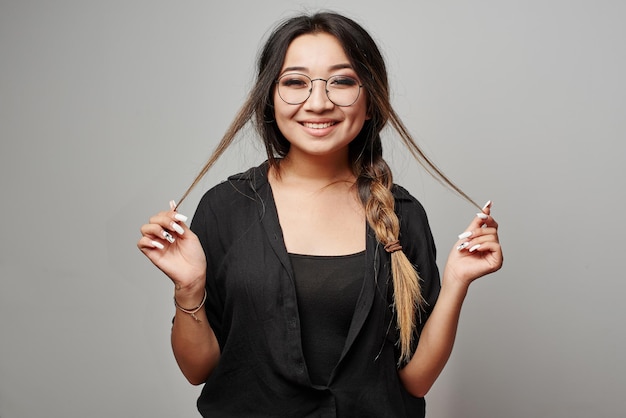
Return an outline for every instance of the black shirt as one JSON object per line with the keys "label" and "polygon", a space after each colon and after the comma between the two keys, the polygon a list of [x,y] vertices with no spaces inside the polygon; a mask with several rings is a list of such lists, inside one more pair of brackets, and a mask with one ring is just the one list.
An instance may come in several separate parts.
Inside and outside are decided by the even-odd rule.
{"label": "black shirt", "polygon": [[289,254],[294,274],[303,353],[310,378],[313,384],[326,385],[340,357],[350,326],[358,297],[363,284],[365,270],[365,251],[359,253],[341,256],[321,256]]}
{"label": "black shirt", "polygon": [[[207,316],[220,344],[221,354],[219,363],[207,380],[198,401],[198,409],[204,417],[355,417],[363,418],[404,417],[420,418],[425,414],[425,400],[409,395],[401,384],[397,372],[398,352],[396,344],[398,338],[392,306],[393,291],[390,270],[390,257],[368,226],[363,281],[340,357],[326,384],[314,384],[310,378],[303,353],[300,321],[292,265],[284,244],[270,185],[267,180],[267,163],[233,177],[209,190],[200,201],[191,226],[203,245],[207,260]],[[406,255],[416,267],[422,280],[422,292],[428,303],[427,311],[419,314],[420,330],[434,305],[440,288],[433,241],[423,207],[403,188],[395,185],[392,190],[400,223],[400,241]]]}

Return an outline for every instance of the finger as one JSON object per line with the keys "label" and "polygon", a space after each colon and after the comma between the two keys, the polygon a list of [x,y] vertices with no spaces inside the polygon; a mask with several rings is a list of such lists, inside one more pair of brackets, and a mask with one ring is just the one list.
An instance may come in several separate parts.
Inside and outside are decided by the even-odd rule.
{"label": "finger", "polygon": [[[176,217],[174,212],[162,212],[150,218],[149,225],[157,225],[161,227],[163,231],[165,231],[171,234],[175,233],[182,236],[188,228],[180,221],[177,219],[182,219],[187,217]],[[156,235],[164,235],[160,230]]]}
{"label": "finger", "polygon": [[179,223],[175,221],[171,221],[168,226],[168,229],[172,231],[177,233],[179,235],[183,235],[185,231],[185,230]]}
{"label": "finger", "polygon": [[175,219],[177,221],[184,223],[188,220],[188,217],[184,215],[177,212],[174,212],[173,215],[173,219]]}
{"label": "finger", "polygon": [[471,230],[467,230],[458,236],[458,239],[462,241],[463,240],[471,239],[482,236],[487,235],[497,235],[497,228],[491,227],[486,227],[482,228],[478,228]]}
{"label": "finger", "polygon": [[474,252],[477,248],[482,246],[487,243],[491,243],[493,242],[498,243],[498,238],[492,235],[488,235],[469,240],[463,241],[458,243],[456,247],[458,251],[468,250],[470,252]]}
{"label": "finger", "polygon": [[476,215],[472,220],[466,229],[466,231],[469,231],[474,230],[480,228],[484,225],[488,225],[491,226],[492,219],[491,216],[483,212],[477,212]]}
{"label": "finger", "polygon": [[154,249],[161,250],[162,250],[166,247],[159,241],[146,236],[144,236],[137,242],[137,247],[144,253]]}
{"label": "finger", "polygon": [[477,246],[483,246],[488,243],[499,243],[499,242],[496,236],[492,235],[486,235],[484,236],[478,237],[469,241],[465,241],[468,243],[464,246],[470,250],[472,251],[469,252],[473,252],[472,248],[476,247]]}
{"label": "finger", "polygon": [[[484,226],[498,228],[498,224],[495,220],[491,215],[484,212],[478,212],[475,217],[470,224],[470,229],[473,225],[477,225],[480,227],[486,227]],[[491,210],[487,209],[489,212]]]}
{"label": "finger", "polygon": [[171,228],[163,227],[161,224],[157,223],[155,217],[151,217],[150,223],[142,225],[140,229],[141,234],[146,237],[152,240],[157,240],[157,242],[162,242],[161,240],[165,240],[171,244],[175,242],[174,233],[175,232],[174,228],[170,229]]}
{"label": "finger", "polygon": [[499,226],[495,219],[490,215],[485,219],[483,221],[482,219],[481,228],[494,228],[497,230]]}
{"label": "finger", "polygon": [[483,220],[485,220],[485,225],[493,227],[498,228],[498,223],[494,220],[492,216],[491,217],[492,201],[490,200],[483,206],[482,211],[482,213],[489,216]]}
{"label": "finger", "polygon": [[156,240],[161,242],[161,240],[165,240],[170,243],[176,242],[173,235],[174,232],[164,228],[157,224],[146,224],[141,227],[141,231],[142,235],[147,237],[152,240]]}
{"label": "finger", "polygon": [[169,230],[176,233],[181,236],[185,234],[185,232],[191,229],[185,224],[186,216],[173,212],[169,213],[169,223],[164,227]]}
{"label": "finger", "polygon": [[497,228],[489,227],[484,227],[482,228],[478,228],[473,230],[467,231],[459,235],[459,241],[455,244],[458,251],[461,251],[466,249],[471,250],[475,245],[480,245],[486,242],[499,242],[499,240],[497,232]]}
{"label": "finger", "polygon": [[484,206],[482,208],[482,212],[488,215],[490,214],[492,205],[492,201],[490,200],[488,200]]}
{"label": "finger", "polygon": [[186,216],[177,212],[169,212],[170,221],[168,225],[168,229],[175,231],[178,235],[182,235],[190,228],[184,223],[188,220]]}
{"label": "finger", "polygon": [[173,218],[178,221],[185,222],[188,220],[188,217],[182,214],[178,213],[177,208],[178,206],[174,200],[170,200],[169,204],[170,210],[173,214]]}
{"label": "finger", "polygon": [[500,252],[501,250],[500,244],[498,241],[492,240],[486,240],[481,242],[474,245],[472,246],[479,246],[472,252],[476,251],[485,252]]}
{"label": "finger", "polygon": [[468,240],[473,237],[481,236],[487,233],[493,233],[493,229],[489,229],[488,231],[483,231],[488,228],[495,228],[497,231],[497,224],[490,215],[492,205],[492,201],[490,199],[482,208],[481,212],[478,212],[463,233],[458,235],[459,242],[456,245],[457,250],[460,251],[471,248],[474,244]]}
{"label": "finger", "polygon": [[467,243],[468,245],[463,249],[466,253],[470,254],[475,253],[491,253],[498,252],[500,248],[500,244],[496,241],[484,241],[482,242],[477,242]]}
{"label": "finger", "polygon": [[159,225],[163,228],[167,228],[172,221],[173,219],[171,212],[167,212],[163,211],[165,212],[160,212],[150,217],[148,223],[151,224],[155,224]]}
{"label": "finger", "polygon": [[495,259],[500,260],[502,259],[502,254],[501,247],[499,243],[494,241],[489,241],[481,244],[477,244],[473,246],[468,249],[468,253],[472,253],[490,255],[495,257]]}
{"label": "finger", "polygon": [[169,203],[170,208],[170,212],[168,213],[172,220],[169,225],[172,229],[180,235],[183,235],[188,228],[185,223],[188,219],[188,217],[184,215],[177,212],[177,203],[172,199]]}

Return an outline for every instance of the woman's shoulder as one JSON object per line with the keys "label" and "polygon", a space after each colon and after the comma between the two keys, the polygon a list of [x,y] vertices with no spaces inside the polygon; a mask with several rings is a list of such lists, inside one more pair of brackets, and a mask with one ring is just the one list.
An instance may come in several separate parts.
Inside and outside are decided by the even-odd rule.
{"label": "woman's shoulder", "polygon": [[[398,217],[400,224],[400,240],[405,253],[412,260],[416,260],[426,254],[430,254],[434,259],[436,252],[427,214],[425,209],[421,202],[407,190],[401,186],[394,184],[392,188],[392,193],[395,200],[395,211]],[[422,265],[424,261],[414,263]]]}
{"label": "woman's shoulder", "polygon": [[266,162],[260,165],[230,176],[225,180],[215,185],[205,192],[198,204],[195,213],[199,215],[212,213],[221,217],[226,216],[232,217],[235,212],[240,213],[247,212],[246,208],[253,210],[257,210],[258,203],[263,203],[267,196],[266,190],[267,180],[267,171]]}
{"label": "woman's shoulder", "polygon": [[424,207],[420,201],[415,197],[406,189],[398,184],[394,184],[391,189],[395,202],[396,212],[400,215],[407,213],[411,213],[415,215],[426,218],[426,212]]}
{"label": "woman's shoulder", "polygon": [[253,198],[257,195],[258,191],[268,184],[267,177],[267,163],[265,162],[260,165],[247,169],[247,170],[230,176],[225,180],[215,185],[205,192],[202,200],[221,199],[231,197],[236,197]]}
{"label": "woman's shoulder", "polygon": [[245,171],[229,176],[227,182],[237,182],[252,183],[256,185],[260,184],[267,183],[267,176],[269,167],[269,163],[266,161],[259,165],[250,168]]}

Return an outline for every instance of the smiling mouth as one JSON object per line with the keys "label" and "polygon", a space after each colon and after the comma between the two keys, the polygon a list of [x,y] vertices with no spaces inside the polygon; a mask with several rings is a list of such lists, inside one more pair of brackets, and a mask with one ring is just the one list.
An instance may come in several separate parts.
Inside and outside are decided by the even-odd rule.
{"label": "smiling mouth", "polygon": [[315,123],[303,122],[302,125],[307,128],[314,129],[322,129],[330,127],[336,124],[338,122],[333,122]]}

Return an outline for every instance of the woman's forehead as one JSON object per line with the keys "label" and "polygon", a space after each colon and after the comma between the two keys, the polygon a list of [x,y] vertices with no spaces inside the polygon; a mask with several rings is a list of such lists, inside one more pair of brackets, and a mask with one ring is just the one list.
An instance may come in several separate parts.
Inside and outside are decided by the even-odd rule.
{"label": "woman's forehead", "polygon": [[289,46],[286,53],[283,65],[283,71],[288,68],[302,71],[329,70],[351,67],[350,61],[345,52],[342,45],[337,38],[327,33],[315,33],[302,35],[294,39]]}

